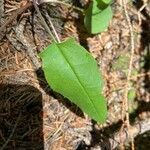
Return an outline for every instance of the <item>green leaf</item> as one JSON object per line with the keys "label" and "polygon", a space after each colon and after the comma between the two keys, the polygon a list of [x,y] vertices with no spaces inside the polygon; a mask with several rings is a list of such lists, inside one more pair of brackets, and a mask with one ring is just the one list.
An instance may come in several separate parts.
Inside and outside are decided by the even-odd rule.
{"label": "green leaf", "polygon": [[104,5],[108,4],[106,5],[111,4],[109,3],[113,0],[96,0],[98,5],[103,5],[106,4]]}
{"label": "green leaf", "polygon": [[117,58],[115,60],[112,65],[113,70],[117,71],[117,70],[121,71],[120,70],[124,72],[127,72],[129,68],[128,66],[129,66],[130,55],[128,53],[124,53],[122,54]]}
{"label": "green leaf", "polygon": [[128,93],[128,100],[133,101],[134,100],[136,96],[136,92],[135,89],[130,89]]}
{"label": "green leaf", "polygon": [[53,43],[50,45],[39,55],[42,59],[42,68],[44,72],[46,79],[53,90],[61,94],[65,97],[66,97],[74,103],[92,118],[98,122],[104,122],[106,119],[107,113],[106,102],[103,95],[101,93],[103,84],[101,76],[100,76],[96,62],[92,56],[81,46],[76,43],[74,39],[70,39],[66,41],[61,43]]}
{"label": "green leaf", "polygon": [[128,111],[130,112],[128,113],[133,113],[138,107],[138,103],[139,102],[135,101],[136,95],[136,90],[132,88],[132,89],[129,90],[128,95],[128,106],[129,104],[128,108],[129,107]]}
{"label": "green leaf", "polygon": [[107,8],[101,9],[97,6],[97,2],[96,1],[92,1],[94,2],[91,2],[88,8],[85,13],[85,15],[84,22],[85,26],[90,33],[94,34],[99,33],[105,30],[105,28],[106,30],[112,17],[112,11],[110,6],[105,7]]}

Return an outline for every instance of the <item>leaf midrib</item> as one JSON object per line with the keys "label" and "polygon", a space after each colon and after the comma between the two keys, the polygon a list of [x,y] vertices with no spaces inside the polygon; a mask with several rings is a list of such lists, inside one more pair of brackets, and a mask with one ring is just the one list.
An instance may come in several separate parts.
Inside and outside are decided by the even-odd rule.
{"label": "leaf midrib", "polygon": [[[87,96],[89,100],[93,106],[96,111],[97,109],[92,101],[90,96],[84,87],[77,74],[73,68],[71,64],[67,58],[67,56],[66,58],[63,52],[63,51],[59,45],[58,46],[56,42],[56,47],[57,45],[58,49],[60,49],[60,52],[65,60],[69,65],[69,66],[74,74],[75,74],[75,76],[77,79],[83,90]],[[99,115],[97,111],[96,112],[98,119],[99,117]]]}

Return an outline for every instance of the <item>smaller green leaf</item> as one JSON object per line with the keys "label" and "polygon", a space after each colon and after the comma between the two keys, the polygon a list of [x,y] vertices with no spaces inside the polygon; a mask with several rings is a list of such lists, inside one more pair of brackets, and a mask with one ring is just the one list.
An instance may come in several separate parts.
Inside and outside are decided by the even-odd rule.
{"label": "smaller green leaf", "polygon": [[135,89],[130,89],[128,93],[128,100],[129,110],[128,108],[129,113],[132,113],[137,109],[138,105],[137,101],[135,101],[136,93]]}
{"label": "smaller green leaf", "polygon": [[128,54],[124,53],[122,54],[117,58],[116,59],[112,65],[113,70],[118,71],[116,70],[120,70],[124,72],[128,70],[129,63],[130,57],[131,56],[127,53]]}
{"label": "smaller green leaf", "polygon": [[[112,67],[113,71],[119,71],[125,74],[126,76],[128,73],[129,66],[130,54],[128,52],[126,53],[127,52],[123,53],[119,56],[118,55],[118,59],[117,57],[112,64]],[[138,74],[138,70],[135,68],[133,68],[131,72],[132,76],[137,76]]]}
{"label": "smaller green leaf", "polygon": [[130,91],[129,89],[128,96],[128,100],[133,101],[134,100],[136,96],[136,92],[135,89],[131,89]]}
{"label": "smaller green leaf", "polygon": [[105,30],[105,28],[106,30],[112,17],[112,11],[110,6],[105,7],[107,8],[101,9],[97,6],[97,2],[96,1],[92,1],[94,2],[91,2],[88,8],[85,13],[85,15],[84,22],[85,26],[90,33],[94,34],[99,33]]}

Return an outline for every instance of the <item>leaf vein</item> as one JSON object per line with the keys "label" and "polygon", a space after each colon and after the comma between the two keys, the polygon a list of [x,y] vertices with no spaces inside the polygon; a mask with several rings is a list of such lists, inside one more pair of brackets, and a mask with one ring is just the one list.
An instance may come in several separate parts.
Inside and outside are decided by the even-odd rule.
{"label": "leaf vein", "polygon": [[62,47],[61,49],[61,45],[60,47],[57,43],[56,45],[60,51],[60,52],[65,60],[69,65],[69,66],[74,74],[75,74],[75,76],[77,79],[83,90],[86,94],[90,102],[93,106],[97,115],[98,119],[99,117],[99,115],[97,111],[96,112],[97,109],[94,104],[93,101],[92,101],[90,96],[84,87],[81,81],[80,80],[78,75],[74,69],[72,65],[67,58],[63,52]]}

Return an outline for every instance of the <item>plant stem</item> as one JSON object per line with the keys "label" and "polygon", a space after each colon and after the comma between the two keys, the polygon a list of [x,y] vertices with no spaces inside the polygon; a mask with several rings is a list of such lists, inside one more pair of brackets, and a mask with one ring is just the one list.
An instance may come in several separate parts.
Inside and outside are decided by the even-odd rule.
{"label": "plant stem", "polygon": [[62,42],[61,41],[56,31],[50,16],[46,13],[46,14],[48,18],[48,20],[49,22],[53,32],[56,38],[58,43]]}
{"label": "plant stem", "polygon": [[52,39],[52,41],[57,43],[58,41],[57,40],[52,33],[44,19],[39,9],[35,0],[33,0],[33,4],[35,8],[35,10],[36,10],[39,17],[41,21],[41,22],[49,34]]}

